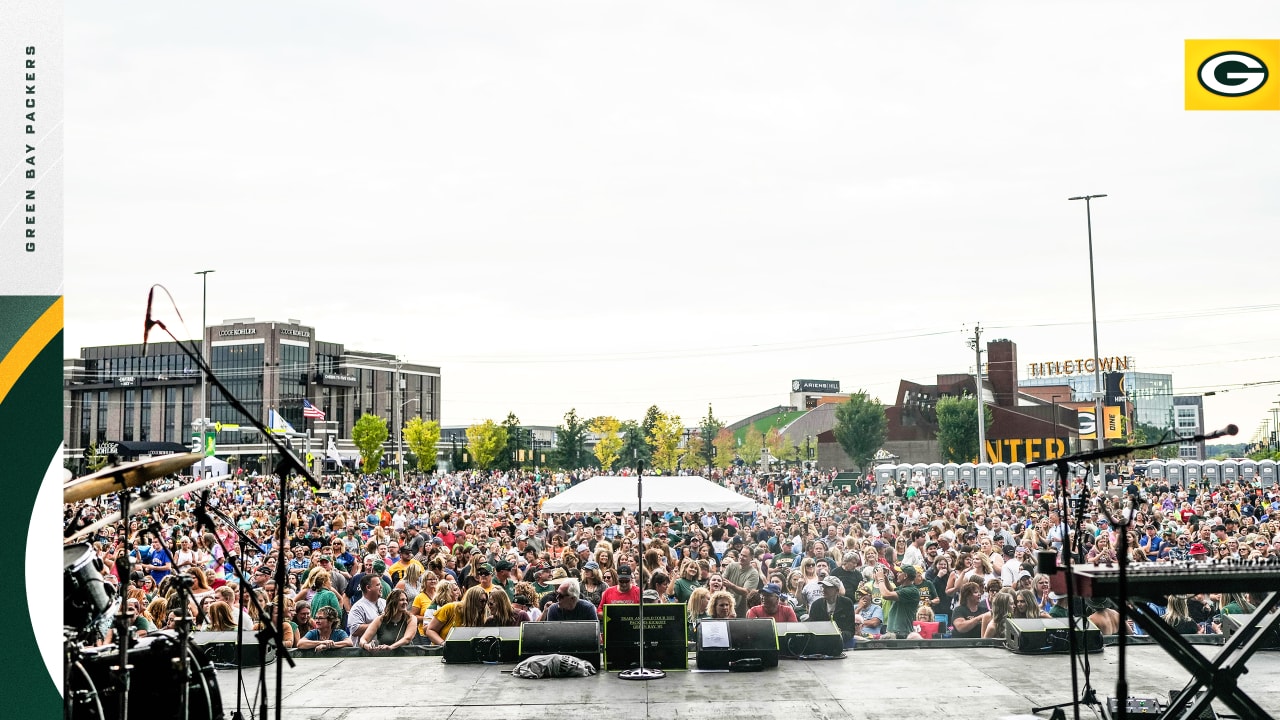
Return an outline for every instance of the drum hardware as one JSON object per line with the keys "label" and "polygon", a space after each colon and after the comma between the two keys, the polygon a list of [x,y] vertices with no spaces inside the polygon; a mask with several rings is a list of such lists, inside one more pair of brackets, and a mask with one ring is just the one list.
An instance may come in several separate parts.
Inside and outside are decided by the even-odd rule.
{"label": "drum hardware", "polygon": [[[188,720],[223,720],[221,693],[218,689],[216,669],[200,649],[191,644],[183,645],[173,631],[163,630],[151,633],[135,642],[130,655],[133,663],[132,674],[144,682],[135,683],[128,694],[128,700],[138,716],[163,720],[182,720],[180,698],[188,698]],[[122,694],[114,679],[117,650],[112,644],[99,647],[74,648],[70,650],[77,662],[67,670],[66,698],[68,706],[67,720],[119,720],[117,696]],[[188,671],[184,674],[181,668],[185,663]]]}
{"label": "drum hardware", "polygon": [[[160,505],[165,504],[186,494],[202,490],[211,486],[218,482],[229,479],[229,475],[206,478],[192,483],[185,484],[164,492],[147,496],[141,499],[132,511],[136,513],[145,511]],[[102,528],[120,521],[124,518],[121,513],[117,512],[104,517],[96,522],[74,533],[68,540],[75,541],[89,537]]]}
{"label": "drum hardware", "polygon": [[204,455],[198,453],[181,453],[109,466],[94,473],[72,481],[64,485],[64,503],[70,503],[141,486],[148,481],[164,477],[199,462]]}

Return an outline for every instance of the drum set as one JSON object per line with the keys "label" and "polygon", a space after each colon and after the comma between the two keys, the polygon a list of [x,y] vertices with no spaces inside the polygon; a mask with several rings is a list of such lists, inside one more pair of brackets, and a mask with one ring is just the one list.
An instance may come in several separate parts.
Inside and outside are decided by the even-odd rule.
{"label": "drum set", "polygon": [[[136,619],[122,586],[117,598],[102,574],[105,569],[91,542],[98,530],[149,509],[205,489],[226,477],[209,478],[137,499],[130,509],[133,489],[197,463],[202,456],[196,452],[114,465],[64,485],[64,502],[73,503],[115,492],[120,502],[120,511],[82,528],[68,529],[64,553],[64,717],[70,720],[127,720],[131,708],[143,718],[174,718],[178,720],[221,720],[224,716],[215,667],[203,651],[189,640],[193,619],[185,612],[179,611],[176,630],[160,629],[135,639],[133,625]],[[127,584],[133,566],[127,541],[117,557],[118,576]],[[114,629],[112,643],[99,644],[107,627]]]}

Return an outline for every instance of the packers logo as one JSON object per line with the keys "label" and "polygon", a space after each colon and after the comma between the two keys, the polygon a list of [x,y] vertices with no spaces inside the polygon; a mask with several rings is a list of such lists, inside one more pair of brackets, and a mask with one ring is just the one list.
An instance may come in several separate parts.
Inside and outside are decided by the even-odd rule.
{"label": "packers logo", "polygon": [[1280,110],[1280,81],[1270,80],[1271,68],[1280,68],[1280,40],[1256,40],[1186,40],[1184,64],[1185,110]]}

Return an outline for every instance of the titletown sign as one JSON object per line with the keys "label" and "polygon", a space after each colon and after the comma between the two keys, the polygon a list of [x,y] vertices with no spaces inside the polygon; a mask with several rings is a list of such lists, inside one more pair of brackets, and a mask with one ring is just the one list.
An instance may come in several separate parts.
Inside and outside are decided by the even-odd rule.
{"label": "titletown sign", "polygon": [[1126,371],[1137,364],[1131,356],[1115,357],[1074,359],[1036,363],[1029,363],[1028,368],[1030,377],[1041,377],[1080,374],[1093,374],[1097,368],[1103,373]]}

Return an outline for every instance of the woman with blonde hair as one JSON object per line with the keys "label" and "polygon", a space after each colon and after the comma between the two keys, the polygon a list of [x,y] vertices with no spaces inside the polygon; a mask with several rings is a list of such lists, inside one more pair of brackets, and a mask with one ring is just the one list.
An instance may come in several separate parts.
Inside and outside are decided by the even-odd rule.
{"label": "woman with blonde hair", "polygon": [[1021,590],[1016,593],[1014,597],[1014,602],[1013,617],[1020,619],[1038,619],[1051,617],[1048,613],[1042,610],[1034,592],[1030,590]]}
{"label": "woman with blonde hair", "polygon": [[408,599],[404,590],[396,588],[389,593],[383,613],[368,625],[361,639],[360,647],[368,652],[381,654],[390,652],[409,644],[416,635],[417,619],[408,609]]}
{"label": "woman with blonde hair", "polygon": [[146,614],[156,627],[162,629],[166,628],[168,620],[167,600],[158,597],[151,600],[146,606]]}
{"label": "woman with blonde hair", "polygon": [[735,609],[735,600],[732,594],[727,591],[721,590],[712,594],[710,600],[710,617],[713,619],[731,619],[736,618]]}
{"label": "woman with blonde hair", "polygon": [[485,627],[519,627],[521,623],[530,621],[528,614],[523,611],[515,611],[505,591],[498,589],[489,593],[488,600],[488,616],[484,623]]}
{"label": "woman with blonde hair", "polygon": [[488,593],[477,584],[467,590],[460,601],[450,602],[437,609],[424,634],[433,644],[442,645],[453,627],[483,627],[488,606]]}
{"label": "woman with blonde hair", "polygon": [[414,562],[410,562],[402,577],[395,587],[405,591],[406,596],[410,598],[411,602],[423,591],[423,579],[424,571],[418,563]]}
{"label": "woman with blonde hair", "polygon": [[206,631],[217,632],[232,631],[236,629],[236,624],[229,605],[223,601],[219,600],[211,603],[208,608],[208,618],[203,629]]}
{"label": "woman with blonde hair", "polygon": [[991,601],[991,613],[982,632],[982,638],[1005,638],[1007,620],[1012,616],[1014,600],[1013,594],[1009,592],[997,592]]}
{"label": "woman with blonde hair", "polygon": [[699,587],[694,589],[687,603],[687,614],[691,629],[696,632],[698,626],[701,621],[710,617],[708,612],[712,593],[704,587]]}
{"label": "woman with blonde hair", "polygon": [[616,571],[614,555],[612,548],[608,543],[602,542],[596,545],[594,558],[602,573],[606,571],[612,572]]}

